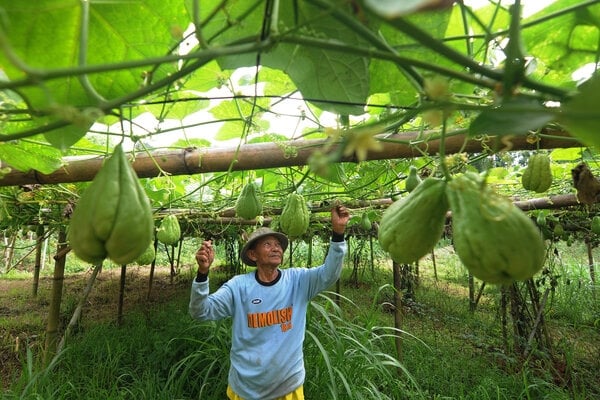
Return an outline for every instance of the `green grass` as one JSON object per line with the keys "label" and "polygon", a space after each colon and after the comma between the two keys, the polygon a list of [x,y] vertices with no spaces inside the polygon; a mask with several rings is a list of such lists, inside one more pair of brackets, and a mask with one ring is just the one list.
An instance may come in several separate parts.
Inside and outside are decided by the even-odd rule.
{"label": "green grass", "polygon": [[[358,284],[347,284],[351,269],[345,267],[340,296],[328,293],[318,297],[310,307],[305,346],[307,376],[305,390],[307,399],[455,399],[459,400],[502,399],[587,399],[600,396],[600,335],[597,322],[598,304],[591,301],[591,286],[574,282],[586,282],[586,269],[577,268],[579,260],[570,255],[578,250],[564,250],[564,258],[554,260],[554,271],[561,271],[547,306],[546,323],[553,347],[551,353],[534,350],[526,360],[504,349],[499,314],[499,289],[493,286],[487,287],[476,311],[469,311],[466,273],[453,254],[440,251],[438,259],[438,280],[434,280],[431,262],[425,259],[419,267],[420,281],[411,300],[404,303],[401,330],[393,329],[393,315],[388,308],[393,296],[391,271],[385,266],[360,271]],[[223,399],[227,382],[230,322],[198,323],[188,316],[189,283],[193,271],[187,271],[185,276],[178,277],[179,293],[169,301],[144,304],[126,314],[124,325],[116,326],[110,322],[84,322],[51,369],[40,368],[40,347],[33,346],[22,357],[22,375],[2,397],[12,399]],[[401,346],[399,355],[394,344],[399,337]],[[216,274],[213,285],[223,281]]]}

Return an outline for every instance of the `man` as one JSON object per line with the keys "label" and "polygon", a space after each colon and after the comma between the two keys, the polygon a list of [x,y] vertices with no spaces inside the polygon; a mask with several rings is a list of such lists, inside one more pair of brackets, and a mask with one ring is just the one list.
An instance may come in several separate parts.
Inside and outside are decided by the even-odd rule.
{"label": "man", "polygon": [[339,279],[343,262],[347,249],[344,234],[350,215],[345,206],[337,206],[331,210],[332,236],[328,252],[323,265],[313,268],[295,268],[279,269],[289,240],[285,235],[264,227],[253,232],[240,252],[244,264],[257,267],[255,271],[234,277],[219,288],[216,292],[209,294],[208,274],[210,266],[214,259],[214,250],[210,241],[205,241],[195,255],[199,270],[192,286],[189,311],[192,317],[201,320],[216,320],[232,316],[232,342],[227,394],[230,400],[269,400],[273,399],[302,400],[305,375],[302,344],[305,336],[306,312],[309,301],[322,291],[328,288]]}

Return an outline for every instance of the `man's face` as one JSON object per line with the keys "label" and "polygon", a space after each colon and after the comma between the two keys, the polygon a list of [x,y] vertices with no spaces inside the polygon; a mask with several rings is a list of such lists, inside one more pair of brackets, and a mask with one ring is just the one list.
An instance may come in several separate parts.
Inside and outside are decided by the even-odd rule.
{"label": "man's face", "polygon": [[250,259],[256,262],[257,266],[272,267],[277,267],[283,262],[283,250],[279,241],[275,236],[265,236],[267,237],[260,238],[252,249],[248,250],[248,255]]}

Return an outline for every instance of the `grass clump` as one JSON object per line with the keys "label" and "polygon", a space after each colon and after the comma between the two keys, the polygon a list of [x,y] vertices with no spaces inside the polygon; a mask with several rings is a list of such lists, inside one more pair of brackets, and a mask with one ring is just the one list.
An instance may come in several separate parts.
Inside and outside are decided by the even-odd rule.
{"label": "grass clump", "polygon": [[[586,280],[581,268],[571,271],[567,262],[557,263],[558,285],[549,297],[544,316],[551,349],[532,349],[526,358],[512,352],[503,341],[500,308],[500,289],[487,285],[475,311],[470,310],[466,274],[450,252],[437,258],[437,279],[427,259],[420,264],[418,278],[409,297],[404,291],[400,325],[394,328],[392,273],[388,266],[362,270],[357,276],[348,268],[344,269],[339,294],[325,293],[314,300],[309,308],[305,346],[306,381],[305,390],[307,399],[392,399],[396,400],[437,399],[476,400],[483,399],[587,399],[600,397],[600,341],[596,316],[598,304],[593,304],[589,285],[572,283]],[[22,374],[2,395],[8,399],[224,399],[229,366],[230,322],[200,323],[191,319],[187,313],[191,275],[169,287],[176,293],[163,302],[149,302],[145,299],[146,281],[128,280],[139,306],[129,308],[121,327],[108,320],[90,321],[89,314],[51,367],[43,368],[37,361],[41,353],[41,346],[30,346],[22,358]],[[116,294],[106,289],[106,299],[91,299],[96,307],[105,306]],[[212,286],[224,281],[226,273],[215,272]]]}

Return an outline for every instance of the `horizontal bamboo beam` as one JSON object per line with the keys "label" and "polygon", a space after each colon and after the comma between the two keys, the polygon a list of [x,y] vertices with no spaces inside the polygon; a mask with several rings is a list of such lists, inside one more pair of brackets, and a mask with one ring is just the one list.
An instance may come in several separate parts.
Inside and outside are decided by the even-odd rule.
{"label": "horizontal bamboo beam", "polygon": [[[156,177],[164,173],[172,175],[188,175],[217,172],[249,170],[306,165],[311,154],[325,145],[326,140],[295,140],[284,142],[247,144],[229,148],[188,148],[180,150],[157,151],[150,154],[138,153],[132,166],[140,178]],[[451,136],[445,139],[445,153],[450,154],[459,152],[476,153],[491,150],[497,151],[504,150],[508,151],[579,147],[580,143],[564,131],[545,131],[553,137],[543,137],[539,143],[530,143],[525,136],[505,137],[468,138],[463,135]],[[33,184],[51,184],[92,181],[104,161],[102,157],[64,157],[64,165],[53,173],[43,174],[33,170],[26,172],[13,170],[0,179],[0,186],[11,186]],[[440,139],[427,140],[424,132],[409,132],[385,136],[386,142],[381,151],[370,151],[367,156],[367,160],[375,160],[411,158],[438,154],[440,147]],[[340,159],[345,162],[357,162],[353,155]]]}
{"label": "horizontal bamboo beam", "polygon": [[[230,208],[222,211],[216,214],[199,208],[191,208],[187,209],[169,209],[158,213],[158,218],[171,214],[191,219],[196,223],[204,224],[208,225],[212,224],[233,225],[257,225],[256,220],[246,220],[236,217],[234,208]],[[528,211],[546,209],[560,209],[570,207],[582,206],[575,193],[570,193],[530,199],[524,200],[511,199],[514,205],[524,211]],[[352,211],[367,209],[386,209],[395,201],[389,198],[366,200],[348,200],[343,203]],[[264,218],[263,225],[267,226],[272,222],[272,218],[281,215],[282,208],[272,208],[266,207],[263,211]],[[311,214],[330,212],[332,206],[320,204],[310,205],[308,207]]]}

